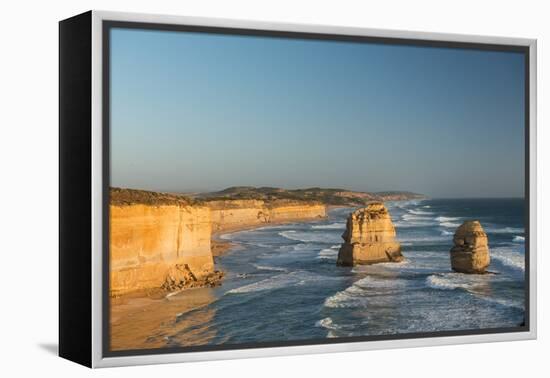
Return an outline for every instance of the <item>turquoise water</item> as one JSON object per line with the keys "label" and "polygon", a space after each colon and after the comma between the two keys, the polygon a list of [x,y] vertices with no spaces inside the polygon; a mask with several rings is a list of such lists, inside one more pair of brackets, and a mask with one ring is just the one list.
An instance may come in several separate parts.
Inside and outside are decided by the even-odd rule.
{"label": "turquoise water", "polygon": [[[267,227],[221,235],[223,239],[233,241],[237,246],[216,261],[218,267],[227,273],[223,285],[215,290],[216,299],[210,304],[178,316],[177,322],[193,324],[166,338],[168,346],[190,346],[202,343],[221,344],[318,339],[322,338],[509,327],[519,326],[524,321],[524,201],[519,199],[448,200],[435,199],[388,203],[406,261],[399,263],[387,263],[350,268],[336,266],[336,259],[346,218],[352,208],[331,210],[327,220]],[[451,272],[449,254],[454,230],[466,219],[479,219],[488,234],[491,256],[490,275],[468,275]],[[187,321],[194,318],[208,319],[201,323]]]}

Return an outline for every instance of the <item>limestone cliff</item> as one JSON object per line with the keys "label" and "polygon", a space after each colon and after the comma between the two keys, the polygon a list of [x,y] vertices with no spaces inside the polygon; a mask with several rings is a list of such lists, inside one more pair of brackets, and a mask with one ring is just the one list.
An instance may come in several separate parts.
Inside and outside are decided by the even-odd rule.
{"label": "limestone cliff", "polygon": [[314,219],[326,216],[326,207],[320,203],[279,200],[274,201],[252,200],[231,200],[203,202],[172,194],[113,188],[111,192],[110,205],[110,294],[114,296],[138,290],[149,289],[158,289],[173,290],[194,287],[218,285],[223,274],[215,270],[211,244],[212,233],[216,231],[230,231],[265,224]]}
{"label": "limestone cliff", "polygon": [[385,206],[381,203],[372,203],[366,207],[357,210],[350,214],[347,220],[346,229],[342,237],[344,241],[339,250],[337,265],[350,266],[360,264],[370,264],[382,262],[395,262],[403,260],[400,244],[395,239],[396,233],[389,213]]}
{"label": "limestone cliff", "polygon": [[211,231],[210,210],[206,207],[177,204],[164,205],[133,204],[129,205],[110,205],[110,289],[111,295],[121,294],[136,290],[165,287],[167,289],[211,285],[215,283],[214,277],[219,275],[214,269],[214,263],[210,248]]}
{"label": "limestone cliff", "polygon": [[454,245],[450,252],[452,270],[463,273],[484,273],[490,262],[490,257],[488,245],[488,238],[479,221],[467,221],[457,228],[453,239]]}
{"label": "limestone cliff", "polygon": [[313,219],[326,217],[326,206],[320,203],[310,202],[288,201],[280,200],[276,201],[252,200],[224,200],[220,201],[210,201],[205,204],[211,209],[212,226],[213,232],[233,230],[273,223],[278,223]]}

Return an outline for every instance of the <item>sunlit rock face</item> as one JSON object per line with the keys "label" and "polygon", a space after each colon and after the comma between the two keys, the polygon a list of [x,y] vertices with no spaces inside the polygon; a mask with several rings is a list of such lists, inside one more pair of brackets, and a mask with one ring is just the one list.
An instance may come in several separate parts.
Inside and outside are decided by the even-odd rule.
{"label": "sunlit rock face", "polygon": [[[210,247],[211,235],[210,209],[205,207],[177,205],[152,205],[137,204],[125,206],[110,205],[110,295],[122,294],[137,290],[166,287],[166,281],[176,277],[173,286],[182,286],[179,276],[174,273],[181,264],[198,283],[207,280],[214,272],[214,262]],[[193,280],[186,280],[190,285]]]}
{"label": "sunlit rock face", "polygon": [[268,202],[261,200],[221,200],[219,201],[208,201],[207,206],[211,209],[212,227],[213,232],[236,230],[256,226],[262,226],[266,224],[321,219],[326,217],[326,205],[319,203],[311,203],[296,201],[277,200]]}
{"label": "sunlit rock face", "polygon": [[490,257],[488,245],[488,238],[479,221],[467,221],[457,228],[453,239],[454,245],[450,251],[451,263],[452,269],[457,272],[475,274],[485,273],[490,263]]}
{"label": "sunlit rock face", "polygon": [[398,262],[403,260],[400,243],[395,239],[396,233],[389,212],[383,203],[372,203],[366,207],[357,210],[350,214],[347,220],[346,230],[342,236],[344,242],[341,246],[339,251],[337,265],[348,266],[386,262]]}
{"label": "sunlit rock face", "polygon": [[[263,201],[245,200],[210,202],[205,205],[190,204],[181,199],[165,196],[164,202],[153,197],[147,201],[142,198],[140,202],[128,200],[124,203],[110,204],[110,296],[123,295],[134,291],[155,289],[159,288],[170,291],[205,286],[209,287],[219,285],[223,274],[215,269],[211,245],[212,232],[237,230],[272,223],[320,219],[326,217],[326,206],[322,204],[284,201],[279,201],[267,204]],[[147,193],[142,196],[155,194]]]}

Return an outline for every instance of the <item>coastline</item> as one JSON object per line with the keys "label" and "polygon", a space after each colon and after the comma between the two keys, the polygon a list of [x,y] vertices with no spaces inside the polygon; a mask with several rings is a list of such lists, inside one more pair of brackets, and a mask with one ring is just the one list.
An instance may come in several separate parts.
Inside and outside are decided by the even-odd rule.
{"label": "coastline", "polygon": [[[183,314],[211,304],[217,299],[216,288],[208,287],[196,287],[172,291],[159,288],[138,290],[110,298],[111,308],[110,307],[111,346],[112,350],[160,348],[167,346],[164,331],[170,328],[172,334],[177,319]],[[330,210],[346,208],[352,209],[360,206],[325,205],[326,213],[325,217],[294,218],[251,224],[244,224],[228,226],[212,232],[211,237],[211,251],[215,261],[230,251],[240,248],[240,244],[234,241],[221,239],[222,235],[261,228],[296,223],[310,223],[321,222],[327,219]],[[179,324],[179,319],[176,328],[189,328],[190,324]],[[207,322],[208,319],[195,319],[196,323]],[[223,285],[223,277],[220,284]],[[205,344],[209,340],[203,340]]]}
{"label": "coastline", "polygon": [[[272,221],[263,223],[235,226],[226,228],[212,232],[211,245],[212,253],[214,257],[220,257],[231,249],[238,247],[238,243],[231,241],[225,240],[221,238],[222,235],[245,231],[254,230],[259,228],[296,223],[308,223],[316,220],[320,221],[328,219],[328,215],[323,217],[301,218],[286,219],[281,221]],[[343,208],[348,206],[337,206],[325,205],[327,213],[330,210],[334,208]]]}
{"label": "coastline", "polygon": [[[145,293],[141,296],[137,293],[128,294],[115,298],[111,298],[110,315],[110,346],[112,351],[121,350],[158,348],[167,347],[166,338],[169,328],[172,334],[175,321],[180,315],[210,304],[215,300],[214,288],[201,287],[172,292],[167,295],[166,292],[160,293],[160,289],[150,293]],[[203,316],[194,320],[198,324],[209,320]],[[183,328],[193,325],[188,322],[178,323],[178,327]]]}
{"label": "coastline", "polygon": [[[449,265],[447,252],[440,254],[423,252],[423,243],[438,245],[439,249],[447,251],[450,236],[440,236],[440,228],[453,228],[450,223],[434,222],[433,226],[419,226],[427,233],[415,248],[414,253],[406,257],[414,263],[406,266],[381,264],[367,265],[356,269],[353,273],[359,284],[340,285],[336,277],[344,276],[344,283],[348,278],[345,270],[327,269],[327,264],[333,264],[336,257],[330,246],[336,243],[329,241],[340,237],[341,230],[329,227],[323,231],[309,226],[318,223],[332,225],[333,217],[337,217],[339,225],[344,218],[347,206],[327,207],[327,211],[338,208],[343,210],[330,213],[330,220],[315,218],[241,225],[215,231],[212,235],[212,248],[217,257],[226,256],[215,263],[232,278],[216,288],[193,288],[170,292],[159,290],[140,291],[112,300],[111,343],[113,350],[161,348],[177,345],[216,345],[228,334],[240,335],[242,331],[237,324],[230,324],[239,318],[232,306],[248,293],[252,296],[266,288],[278,289],[265,294],[266,299],[283,303],[289,290],[299,284],[308,289],[302,294],[294,289],[295,295],[304,295],[300,302],[316,308],[323,302],[323,315],[307,320],[312,324],[321,324],[308,330],[312,335],[325,332],[336,337],[347,336],[345,329],[332,329],[328,322],[355,327],[368,334],[387,326],[386,321],[374,314],[385,311],[387,304],[378,294],[387,292],[385,287],[392,288],[392,298],[405,298],[408,292],[401,285],[422,286],[425,295],[432,297],[445,308],[455,308],[447,295],[451,289],[456,300],[475,301],[485,312],[481,321],[498,325],[517,320],[519,308],[515,296],[500,298],[501,291],[490,295],[483,289],[489,285],[499,285],[503,276],[514,276],[520,269],[507,251],[515,233],[515,224],[501,226],[502,230],[493,228],[494,258],[492,274],[468,276],[452,272]],[[270,262],[266,261],[256,264],[255,258],[263,253],[254,243],[267,243],[281,231],[269,228],[283,224],[316,235],[330,233],[332,237],[316,240],[326,245],[326,249],[316,250],[306,256],[301,252],[294,255],[293,248],[283,248],[280,255]],[[456,217],[467,217],[461,205],[450,214],[444,206],[441,211],[432,203],[429,214],[415,214],[423,204],[409,204],[407,208],[395,207],[396,216],[413,225],[419,218]],[[369,297],[373,315],[369,324],[373,329],[362,328],[362,323],[356,323],[353,313],[343,313],[342,308],[362,308],[364,295]],[[425,269],[424,264],[430,265],[430,276],[406,274],[406,269]],[[246,320],[255,311],[253,304],[243,301],[240,311],[244,311]],[[251,234],[245,233],[224,240],[223,235],[259,228],[266,231]],[[409,235],[419,240],[414,227],[402,229],[406,241]],[[323,277],[318,290],[308,291],[317,286],[319,276]],[[252,276],[248,276],[249,270],[240,268],[249,265],[253,270]],[[285,242],[288,247],[296,244],[293,239]],[[444,327],[435,320],[434,327]],[[477,326],[481,323],[472,322],[470,326]],[[515,242],[516,249],[523,245]],[[504,313],[500,306],[507,306]],[[362,290],[360,295],[354,294],[358,290]],[[281,313],[282,319],[289,314]],[[240,272],[248,273],[241,277]],[[421,306],[410,310],[419,310]],[[375,274],[381,270],[383,274]]]}
{"label": "coastline", "polygon": [[[110,334],[111,350],[139,349],[158,348],[167,347],[163,330],[173,324],[178,316],[201,307],[207,306],[216,300],[215,288],[207,287],[195,287],[170,292],[160,288],[138,290],[117,296],[110,297]],[[268,222],[259,224],[230,227],[212,233],[211,248],[214,259],[222,256],[230,250],[240,247],[238,243],[221,239],[221,235],[231,233],[278,225],[296,223],[305,223],[328,219],[319,217],[307,219],[302,218],[280,221]],[[204,322],[208,319],[196,319],[197,323]],[[181,324],[182,329],[189,326],[189,324]]]}

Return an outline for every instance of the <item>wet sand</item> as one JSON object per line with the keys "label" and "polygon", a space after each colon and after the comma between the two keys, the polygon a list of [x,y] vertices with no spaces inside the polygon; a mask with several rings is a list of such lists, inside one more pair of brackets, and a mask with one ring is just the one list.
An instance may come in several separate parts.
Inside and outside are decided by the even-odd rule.
{"label": "wet sand", "polygon": [[[214,311],[208,311],[197,317],[186,317],[187,321],[178,321],[178,315],[209,304],[216,299],[214,288],[194,288],[171,293],[161,289],[156,289],[141,291],[110,298],[110,342],[112,351],[140,349],[154,349],[181,345],[178,339],[178,329],[187,329],[207,323],[215,315]],[[220,235],[227,233],[235,232],[300,221],[309,223],[315,219],[301,219],[244,226],[221,230],[212,234],[211,247],[214,258],[221,256],[230,249],[239,248],[237,243],[220,239]],[[204,331],[191,336],[193,345],[208,344],[209,340],[215,336],[215,329],[205,333]],[[189,343],[189,333],[187,333],[185,343]]]}
{"label": "wet sand", "polygon": [[[142,296],[146,293],[137,293],[116,298],[111,298],[111,350],[152,349],[172,346],[177,338],[177,329],[184,329],[207,322],[215,315],[212,311],[198,317],[192,317],[192,321],[177,321],[178,315],[209,304],[215,299],[213,288],[195,288],[169,294],[163,291],[148,296]],[[195,341],[199,344],[205,344],[214,334],[201,334]]]}

